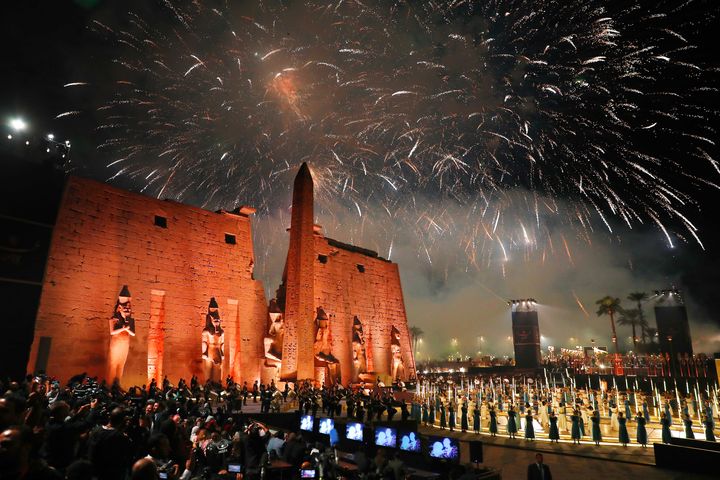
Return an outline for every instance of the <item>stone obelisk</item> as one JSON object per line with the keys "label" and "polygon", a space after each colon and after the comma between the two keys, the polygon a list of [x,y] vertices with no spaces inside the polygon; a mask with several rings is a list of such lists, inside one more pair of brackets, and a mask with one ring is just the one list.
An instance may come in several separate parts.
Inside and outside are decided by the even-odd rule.
{"label": "stone obelisk", "polygon": [[314,296],[314,212],[313,180],[307,164],[303,162],[294,181],[289,246],[283,282],[286,286],[284,335],[281,370],[281,379],[295,378],[299,380],[314,378],[314,359],[313,348],[315,327],[313,323],[315,317]]}

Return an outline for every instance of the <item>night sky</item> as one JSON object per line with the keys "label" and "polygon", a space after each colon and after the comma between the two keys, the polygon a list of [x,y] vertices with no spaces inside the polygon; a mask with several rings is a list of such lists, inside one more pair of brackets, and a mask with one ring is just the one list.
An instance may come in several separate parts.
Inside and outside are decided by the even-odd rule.
{"label": "night sky", "polygon": [[[427,333],[421,356],[511,352],[508,299],[534,297],[540,302],[540,322],[546,345],[609,343],[608,320],[595,316],[595,300],[609,294],[623,299],[631,292],[677,287],[685,293],[696,350],[720,352],[720,319],[714,307],[719,280],[720,236],[715,209],[718,203],[717,139],[720,59],[713,41],[720,7],[714,1],[668,2],[548,2],[498,1],[430,9],[421,1],[363,8],[352,2],[302,6],[267,1],[261,9],[253,2],[172,2],[175,12],[155,1],[17,1],[5,5],[1,21],[5,42],[0,108],[5,148],[9,148],[7,119],[21,115],[30,125],[24,136],[37,144],[48,133],[73,142],[67,170],[135,191],[215,209],[250,204],[259,208],[255,224],[256,274],[272,295],[281,275],[288,240],[281,233],[289,223],[290,182],[301,161],[309,161],[316,181],[316,213],[328,236],[376,250],[400,265],[409,322]],[[630,334],[628,327],[619,327],[621,341]],[[687,226],[693,224],[704,251]]]}

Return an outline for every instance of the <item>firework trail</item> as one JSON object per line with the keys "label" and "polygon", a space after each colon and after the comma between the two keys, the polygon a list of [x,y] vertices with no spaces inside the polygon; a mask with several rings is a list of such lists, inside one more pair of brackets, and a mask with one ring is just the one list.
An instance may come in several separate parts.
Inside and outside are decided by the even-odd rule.
{"label": "firework trail", "polygon": [[[510,0],[425,2],[239,2],[165,0],[158,3],[159,17],[150,22],[132,11],[121,27],[95,21],[92,28],[113,50],[114,84],[95,109],[102,141],[99,149],[114,178],[129,178],[145,193],[215,208],[241,204],[256,205],[259,218],[278,217],[278,210],[287,209],[291,179],[301,162],[309,161],[316,181],[317,201],[326,231],[363,245],[367,222],[386,234],[376,248],[386,252],[402,231],[418,237],[418,257],[431,264],[436,253],[449,243],[462,246],[463,262],[478,269],[509,260],[511,252],[552,251],[552,232],[556,226],[570,226],[584,239],[597,230],[613,233],[619,228],[653,223],[669,242],[700,238],[688,215],[694,209],[693,188],[716,187],[715,133],[710,126],[718,113],[703,104],[716,95],[717,69],[693,56],[692,35],[707,18],[690,15],[694,2],[626,2],[614,10],[601,0],[563,1]],[[74,79],[65,87],[85,89],[92,97],[95,85]],[[74,117],[81,112],[74,111],[58,115]],[[572,262],[566,239],[563,248]]]}
{"label": "firework trail", "polygon": [[584,305],[582,303],[574,290],[572,290],[572,294],[576,303],[581,310],[585,316],[587,318],[591,317],[590,316]]}

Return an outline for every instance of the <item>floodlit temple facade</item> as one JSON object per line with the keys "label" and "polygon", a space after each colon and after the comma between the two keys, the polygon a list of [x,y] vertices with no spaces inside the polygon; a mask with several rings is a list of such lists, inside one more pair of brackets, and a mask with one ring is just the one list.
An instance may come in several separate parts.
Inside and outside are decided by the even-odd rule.
{"label": "floodlit temple facade", "polygon": [[73,176],[67,182],[51,239],[27,371],[45,371],[64,380],[83,372],[111,381],[116,378],[124,385],[142,385],[153,379],[189,377],[222,381],[229,375],[236,381],[289,381],[310,379],[323,383],[382,379],[386,382],[416,375],[398,266],[371,251],[327,238],[314,222],[312,175],[304,163],[295,179],[287,261],[276,299],[267,300],[263,284],[253,277],[254,257],[251,229],[252,207],[213,212],[175,202],[155,199]]}

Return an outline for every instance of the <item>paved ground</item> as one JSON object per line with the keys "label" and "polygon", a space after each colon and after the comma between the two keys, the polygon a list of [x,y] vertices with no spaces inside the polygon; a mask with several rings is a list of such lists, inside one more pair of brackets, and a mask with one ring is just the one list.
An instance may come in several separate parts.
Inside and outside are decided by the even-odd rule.
{"label": "paved ground", "polygon": [[[706,480],[717,479],[717,476],[704,476],[666,470],[647,465],[641,465],[596,458],[588,458],[560,453],[551,453],[543,452],[544,462],[550,466],[553,480],[614,480],[618,479],[665,480]],[[483,448],[485,465],[501,469],[503,480],[522,480],[526,478],[527,466],[534,461],[535,451],[484,444]]]}
{"label": "paved ground", "polygon": [[[717,479],[719,476],[696,475],[662,469],[655,467],[654,454],[652,446],[647,448],[604,445],[597,447],[592,444],[573,445],[572,443],[551,443],[543,441],[527,441],[520,438],[513,440],[506,437],[493,437],[471,433],[451,432],[443,430],[443,434],[466,440],[480,439],[483,443],[484,464],[502,470],[504,480],[510,480],[526,478],[527,465],[534,462],[535,453],[542,452],[546,463],[551,467],[554,479],[591,480],[595,479],[610,480],[620,479],[665,480],[694,480]],[[422,433],[438,435],[440,429],[431,427],[419,427]]]}

